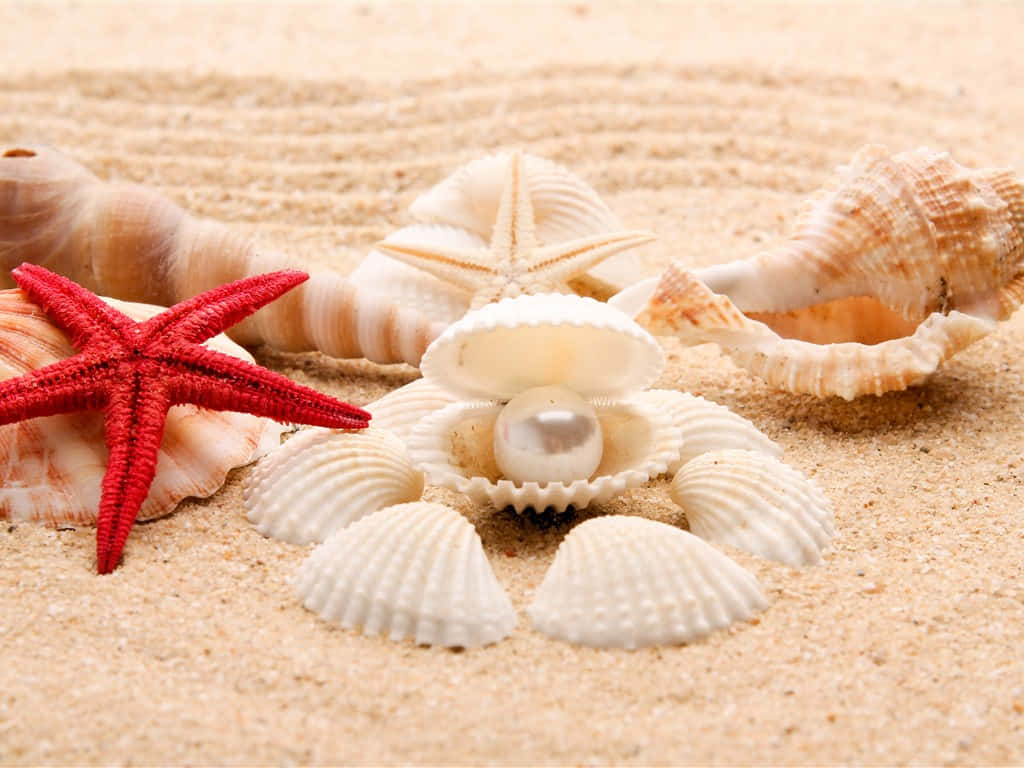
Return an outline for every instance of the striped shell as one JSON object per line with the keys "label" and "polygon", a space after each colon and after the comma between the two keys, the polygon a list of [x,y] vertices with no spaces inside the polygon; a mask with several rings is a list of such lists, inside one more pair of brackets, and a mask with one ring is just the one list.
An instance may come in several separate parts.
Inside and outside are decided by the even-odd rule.
{"label": "striped shell", "polygon": [[671,485],[671,498],[685,511],[690,530],[705,540],[735,548],[797,567],[817,563],[821,560],[821,552],[834,535],[833,515],[830,503],[810,479],[773,457],[760,453],[734,449],[709,452],[690,461],[676,474]]}
{"label": "striped shell", "polygon": [[753,575],[693,535],[665,524],[637,517],[611,516],[594,518],[575,527],[563,541],[527,612],[535,628],[547,635],[570,642],[599,647],[634,648],[658,644],[690,642],[718,629],[749,618],[768,603]]}
{"label": "striped shell", "polygon": [[419,500],[423,489],[423,475],[412,466],[404,444],[386,430],[373,427],[354,432],[316,428],[304,430],[261,461],[250,477],[243,497],[248,519],[266,536],[295,544],[325,541],[332,533],[386,506]]}
{"label": "striped shell", "polygon": [[[51,525],[95,525],[107,456],[102,413],[84,412],[32,419],[0,427],[0,519],[41,521]],[[156,474],[139,514],[140,521],[167,515],[186,497],[206,497],[220,489],[230,469],[246,464],[278,445],[284,427],[266,419],[240,413],[209,411],[186,404],[170,409],[159,454]],[[18,289],[0,291],[0,380],[11,378],[76,354],[65,335]],[[105,299],[133,319],[141,320],[159,313],[164,308]],[[212,348],[252,362],[252,358],[240,347],[221,335],[208,342]]]}
{"label": "striped shell", "polygon": [[963,168],[946,154],[923,149],[891,155],[883,147],[865,147],[811,203],[798,222],[795,235],[783,245],[746,259],[688,273],[682,265],[672,265],[657,284],[636,285],[613,300],[653,333],[679,336],[688,343],[716,342],[737,363],[772,384],[794,392],[852,397],[898,390],[923,382],[942,362],[986,334],[1018,308],[1024,298],[1024,184],[1009,170]]}
{"label": "striped shell", "polygon": [[453,509],[439,504],[420,502],[386,507],[340,531],[316,548],[300,568],[295,587],[304,606],[324,619],[347,628],[362,627],[365,635],[386,634],[392,640],[413,639],[417,644],[471,648],[496,642],[511,633],[517,618],[505,591],[498,584],[473,526]]}

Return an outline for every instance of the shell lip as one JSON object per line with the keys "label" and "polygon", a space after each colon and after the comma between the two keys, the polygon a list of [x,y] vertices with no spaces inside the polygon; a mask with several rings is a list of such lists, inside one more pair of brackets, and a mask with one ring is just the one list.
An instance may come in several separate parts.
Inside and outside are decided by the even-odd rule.
{"label": "shell lip", "polygon": [[486,474],[475,474],[456,457],[454,435],[459,427],[470,425],[469,430],[482,443],[475,450],[486,450],[487,458],[494,461],[487,428],[491,428],[503,404],[495,401],[459,401],[426,416],[417,423],[408,442],[408,449],[414,465],[426,475],[429,483],[462,493],[481,505],[487,503],[499,509],[511,506],[520,513],[529,508],[540,510],[550,507],[560,512],[571,506],[579,510],[592,503],[600,503],[666,472],[671,464],[681,456],[683,441],[682,430],[666,415],[644,402],[599,398],[591,400],[601,418],[606,435],[606,459],[608,458],[609,422],[620,422],[614,434],[636,440],[635,435],[644,432],[643,444],[610,446],[616,455],[609,462],[621,465],[605,472],[606,460],[591,478],[565,482],[525,482],[520,485],[496,476],[496,467]]}
{"label": "shell lip", "polygon": [[420,366],[423,376],[453,394],[468,399],[508,400],[528,388],[555,384],[565,386],[585,397],[618,397],[647,388],[659,377],[664,365],[664,354],[655,338],[620,310],[593,299],[567,294],[536,294],[503,299],[469,314],[446,329],[427,349]]}

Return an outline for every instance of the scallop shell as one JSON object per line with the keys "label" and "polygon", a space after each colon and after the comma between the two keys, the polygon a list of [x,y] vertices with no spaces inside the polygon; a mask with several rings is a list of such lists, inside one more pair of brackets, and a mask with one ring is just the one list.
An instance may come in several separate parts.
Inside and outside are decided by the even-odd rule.
{"label": "scallop shell", "polygon": [[801,473],[773,457],[760,453],[734,449],[709,452],[690,461],[675,475],[671,487],[671,498],[685,510],[691,532],[704,539],[798,567],[819,562],[822,550],[834,535],[832,507],[815,484]]}
{"label": "scallop shell", "polygon": [[529,388],[557,384],[573,390],[584,397],[620,397],[629,392],[645,389],[660,375],[665,360],[659,344],[650,335],[623,313],[593,299],[561,294],[538,294],[505,299],[473,312],[451,326],[430,345],[420,364],[424,378],[463,398],[506,400]]}
{"label": "scallop shell", "polygon": [[[41,521],[49,524],[94,525],[107,461],[102,414],[95,411],[38,418],[0,427],[0,519]],[[208,497],[222,486],[230,469],[250,462],[278,445],[284,428],[273,421],[245,414],[211,411],[184,404],[170,409],[159,454],[156,474],[139,514],[141,520],[157,518],[171,512],[184,497]],[[0,290],[0,380],[11,378],[76,354],[65,335],[19,290]],[[104,299],[136,321],[155,315],[164,308]],[[217,350],[251,362],[254,358],[221,334],[208,343]]]}
{"label": "scallop shell", "polygon": [[682,430],[683,445],[679,459],[668,466],[668,472],[673,475],[683,464],[704,453],[710,451],[734,448],[761,452],[777,458],[782,452],[781,447],[758,429],[748,420],[734,413],[724,406],[690,394],[671,390],[649,390],[631,395],[630,402],[642,402],[667,415],[672,422]]}
{"label": "scallop shell", "polygon": [[305,430],[260,462],[250,477],[244,498],[248,518],[263,535],[295,544],[325,541],[334,532],[384,507],[419,500],[423,490],[423,474],[413,468],[405,447],[400,440],[385,430],[373,427],[355,432],[317,428]]}
{"label": "scallop shell", "polygon": [[559,547],[554,560],[527,611],[534,627],[544,634],[573,643],[599,647],[634,648],[658,644],[688,642],[747,618],[767,606],[767,601],[753,575],[697,537],[668,525],[637,517],[611,516],[591,519],[573,529]]}
{"label": "scallop shell", "polygon": [[430,483],[463,493],[477,503],[489,503],[499,509],[511,506],[521,513],[525,508],[564,510],[571,506],[580,509],[592,503],[601,503],[629,488],[636,487],[665,472],[678,456],[682,445],[681,433],[663,413],[642,403],[622,402],[601,399],[590,401],[596,408],[604,439],[603,457],[592,478],[565,483],[545,483],[527,482],[519,485],[501,477],[494,458],[493,441],[494,424],[503,405],[492,401],[466,401],[455,403],[423,419],[415,428],[408,444],[414,464],[425,472]]}
{"label": "scallop shell", "polygon": [[[1010,170],[967,170],[945,154],[922,149],[891,156],[883,147],[864,147],[830,185],[813,199],[797,225],[797,234],[782,246],[743,260],[688,273],[678,264],[667,270],[637,319],[655,333],[678,335],[689,343],[715,342],[740,365],[784,389],[824,396],[834,394],[846,398],[903,389],[925,380],[943,361],[994,329],[995,322],[1009,317],[1024,300],[1024,186]],[[650,289],[647,285],[632,287],[614,300],[626,312],[637,310]]]}
{"label": "scallop shell", "polygon": [[509,635],[517,622],[510,600],[496,580],[474,527],[454,510],[444,505],[420,502],[386,507],[339,531],[315,549],[300,568],[296,590],[305,607],[325,619],[347,628],[362,626],[366,635],[386,633],[393,641],[411,637],[419,644],[470,648],[493,643]]}
{"label": "scallop shell", "polygon": [[[537,156],[523,153],[522,157],[536,221],[536,237],[541,244],[550,244],[602,233],[623,230],[621,223],[590,185],[564,167]],[[483,239],[490,238],[496,219],[511,153],[501,152],[475,160],[461,167],[415,200],[410,207],[411,214],[420,222],[446,224],[468,230]],[[637,256],[635,250],[614,255],[588,271],[587,276],[575,281],[582,292],[605,297],[628,286],[636,277]]]}
{"label": "scallop shell", "polygon": [[456,398],[443,390],[434,383],[421,378],[391,392],[364,407],[372,414],[374,427],[386,429],[404,442],[408,441],[417,422],[425,416],[455,402]]}

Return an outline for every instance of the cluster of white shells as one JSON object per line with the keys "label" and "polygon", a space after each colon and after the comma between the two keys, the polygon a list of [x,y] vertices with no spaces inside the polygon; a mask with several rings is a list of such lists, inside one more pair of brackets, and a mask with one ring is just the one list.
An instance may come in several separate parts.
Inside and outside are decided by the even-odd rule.
{"label": "cluster of white shells", "polygon": [[[496,642],[513,631],[517,616],[496,578],[474,527],[453,508],[418,500],[425,484],[443,487],[493,507],[580,509],[665,475],[674,475],[670,496],[684,509],[691,532],[632,516],[600,516],[575,527],[562,543],[527,612],[535,629],[552,637],[593,646],[632,648],[653,644],[688,642],[750,617],[768,603],[754,576],[712,545],[721,544],[795,566],[817,563],[833,532],[831,506],[808,478],[779,462],[779,447],[746,420],[711,402],[680,392],[648,389],[663,371],[664,355],[654,338],[618,308],[571,294],[520,295],[483,306],[453,323],[427,349],[420,366],[423,378],[368,405],[374,427],[360,434],[312,428],[301,433],[253,472],[245,500],[250,520],[265,534],[296,543],[321,542],[301,569],[296,585],[302,603],[327,621],[422,644],[470,647]],[[458,208],[460,185],[449,181],[430,194]],[[501,195],[468,184],[474,194],[492,202]]]}

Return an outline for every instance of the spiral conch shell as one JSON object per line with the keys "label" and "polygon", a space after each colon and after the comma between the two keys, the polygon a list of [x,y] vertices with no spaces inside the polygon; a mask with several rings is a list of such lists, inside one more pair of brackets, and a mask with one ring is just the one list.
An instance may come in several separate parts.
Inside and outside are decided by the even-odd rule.
{"label": "spiral conch shell", "polygon": [[783,245],[746,259],[691,272],[673,263],[658,280],[629,288],[612,301],[655,334],[677,335],[688,343],[716,342],[735,362],[776,386],[794,392],[847,398],[904,389],[924,381],[942,362],[986,334],[1018,308],[1024,296],[1024,186],[1011,170],[969,170],[946,154],[923,149],[893,155],[873,145],[862,149],[830,185],[815,197],[797,223],[797,234]]}
{"label": "spiral conch shell", "polygon": [[[41,521],[53,525],[94,525],[107,459],[102,413],[85,412],[46,417],[0,426],[0,519]],[[170,409],[159,454],[156,474],[138,519],[152,519],[169,513],[184,497],[206,497],[220,488],[230,468],[247,464],[278,445],[283,427],[270,420],[239,413],[210,411],[185,404]],[[65,336],[19,289],[0,291],[0,381],[63,359],[76,353]],[[155,315],[163,308],[107,300],[136,321]],[[222,335],[208,343],[219,351],[252,361],[246,352]]]}
{"label": "spiral conch shell", "polygon": [[[217,222],[196,218],[153,190],[133,184],[104,183],[73,160],[48,147],[21,145],[0,149],[0,288],[14,285],[7,272],[22,262],[39,264],[68,277],[95,292],[124,300],[169,306],[214,287],[247,276],[302,265],[282,254],[258,251],[252,243]],[[324,269],[309,269],[310,280],[228,331],[231,338],[246,346],[264,343],[281,350],[294,352],[316,350],[335,357],[364,357],[380,363],[405,362],[416,365],[427,345],[445,326],[363,290],[339,274]]]}

